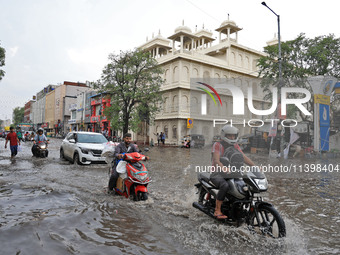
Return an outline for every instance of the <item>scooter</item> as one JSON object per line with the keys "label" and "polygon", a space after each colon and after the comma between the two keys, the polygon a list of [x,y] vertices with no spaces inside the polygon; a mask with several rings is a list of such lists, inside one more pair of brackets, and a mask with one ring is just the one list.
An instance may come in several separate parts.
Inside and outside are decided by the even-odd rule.
{"label": "scooter", "polygon": [[122,160],[126,161],[126,173],[120,173],[117,182],[115,189],[116,194],[123,196],[127,198],[132,197],[135,201],[146,200],[148,199],[148,193],[147,186],[151,181],[148,175],[148,171],[144,164],[140,163],[141,160],[145,160],[146,156],[141,154],[138,152],[134,152],[132,153],[128,153],[124,154],[124,156]]}
{"label": "scooter", "polygon": [[[225,223],[238,227],[244,223],[248,225],[248,229],[253,233],[261,234],[268,237],[277,238],[286,237],[286,231],[285,224],[279,213],[272,204],[263,201],[262,197],[256,195],[258,194],[267,191],[268,186],[267,179],[257,166],[250,171],[244,172],[239,171],[231,173],[230,178],[226,179],[230,187],[231,187],[221,207],[221,212],[229,218],[221,220]],[[214,219],[218,219],[214,215],[216,199],[218,191],[218,189],[210,180],[210,173],[198,173],[198,179],[199,183],[195,184],[198,190],[198,202],[194,202],[193,206]],[[222,157],[221,158],[221,163],[225,165],[227,164],[228,160]]]}
{"label": "scooter", "polygon": [[48,157],[48,154],[47,143],[43,141],[39,141],[37,144],[36,151],[34,156],[43,158]]}

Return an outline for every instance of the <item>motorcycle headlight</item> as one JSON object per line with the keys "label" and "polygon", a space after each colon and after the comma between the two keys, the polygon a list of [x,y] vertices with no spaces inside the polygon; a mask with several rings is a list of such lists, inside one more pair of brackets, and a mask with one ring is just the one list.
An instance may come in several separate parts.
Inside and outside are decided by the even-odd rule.
{"label": "motorcycle headlight", "polygon": [[136,174],[135,173],[135,178],[142,182],[144,182],[147,178],[147,174],[142,175]]}
{"label": "motorcycle headlight", "polygon": [[262,179],[255,179],[256,184],[257,184],[261,191],[262,190],[267,190],[268,187],[268,183],[266,178]]}
{"label": "motorcycle headlight", "polygon": [[43,145],[39,145],[41,149],[46,149],[46,144],[41,144]]}
{"label": "motorcycle headlight", "polygon": [[88,154],[89,153],[89,149],[80,147],[80,150],[83,152],[81,153]]}

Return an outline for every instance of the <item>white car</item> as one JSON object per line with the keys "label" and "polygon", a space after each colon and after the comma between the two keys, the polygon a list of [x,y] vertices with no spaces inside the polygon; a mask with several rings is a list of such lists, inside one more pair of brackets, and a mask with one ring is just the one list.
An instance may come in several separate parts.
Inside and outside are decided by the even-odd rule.
{"label": "white car", "polygon": [[80,164],[91,164],[91,162],[101,162],[105,163],[105,157],[101,157],[101,154],[104,148],[104,146],[108,141],[103,135],[99,133],[89,132],[82,132],[72,132],[68,133],[66,137],[63,141],[60,148],[60,158],[69,160],[70,162]]}

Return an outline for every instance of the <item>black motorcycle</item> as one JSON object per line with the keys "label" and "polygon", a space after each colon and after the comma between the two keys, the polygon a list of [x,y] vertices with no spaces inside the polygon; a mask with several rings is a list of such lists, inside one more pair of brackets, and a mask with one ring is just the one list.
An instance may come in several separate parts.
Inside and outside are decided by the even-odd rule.
{"label": "black motorcycle", "polygon": [[48,157],[48,155],[47,142],[41,141],[40,141],[36,144],[35,153],[34,151],[34,156],[43,158]]}
{"label": "black motorcycle", "polygon": [[[230,178],[226,179],[228,182],[231,189],[228,193],[221,207],[222,213],[228,217],[224,222],[238,227],[244,223],[248,225],[248,229],[253,233],[257,233],[274,238],[281,238],[286,236],[286,230],[284,221],[272,204],[263,201],[262,197],[256,195],[266,191],[267,191],[268,185],[266,177],[257,167],[252,167],[251,171],[243,172],[237,171],[230,173]],[[210,180],[210,173],[198,173],[198,179],[199,183],[195,184],[198,189],[199,196],[198,201],[193,203],[193,206],[211,217],[217,219],[214,215],[216,198],[217,197],[218,189]],[[221,159],[221,163],[224,164],[227,160]]]}

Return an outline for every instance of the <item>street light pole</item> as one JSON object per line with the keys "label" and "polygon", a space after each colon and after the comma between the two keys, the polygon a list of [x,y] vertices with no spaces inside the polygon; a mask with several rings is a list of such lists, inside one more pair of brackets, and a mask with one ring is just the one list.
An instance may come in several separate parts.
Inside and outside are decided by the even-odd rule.
{"label": "street light pole", "polygon": [[[278,30],[278,54],[279,68],[279,72],[278,91],[278,102],[280,102],[281,89],[282,85],[282,64],[281,49],[281,45],[280,26],[280,15],[276,14],[265,2],[262,2],[261,4],[268,8],[277,18]],[[283,155],[283,144],[284,140],[282,136],[281,135],[280,144],[280,153],[282,157]],[[281,108],[281,106],[280,109],[277,109],[278,111],[280,110],[282,113]],[[281,113],[280,114],[281,116]]]}

